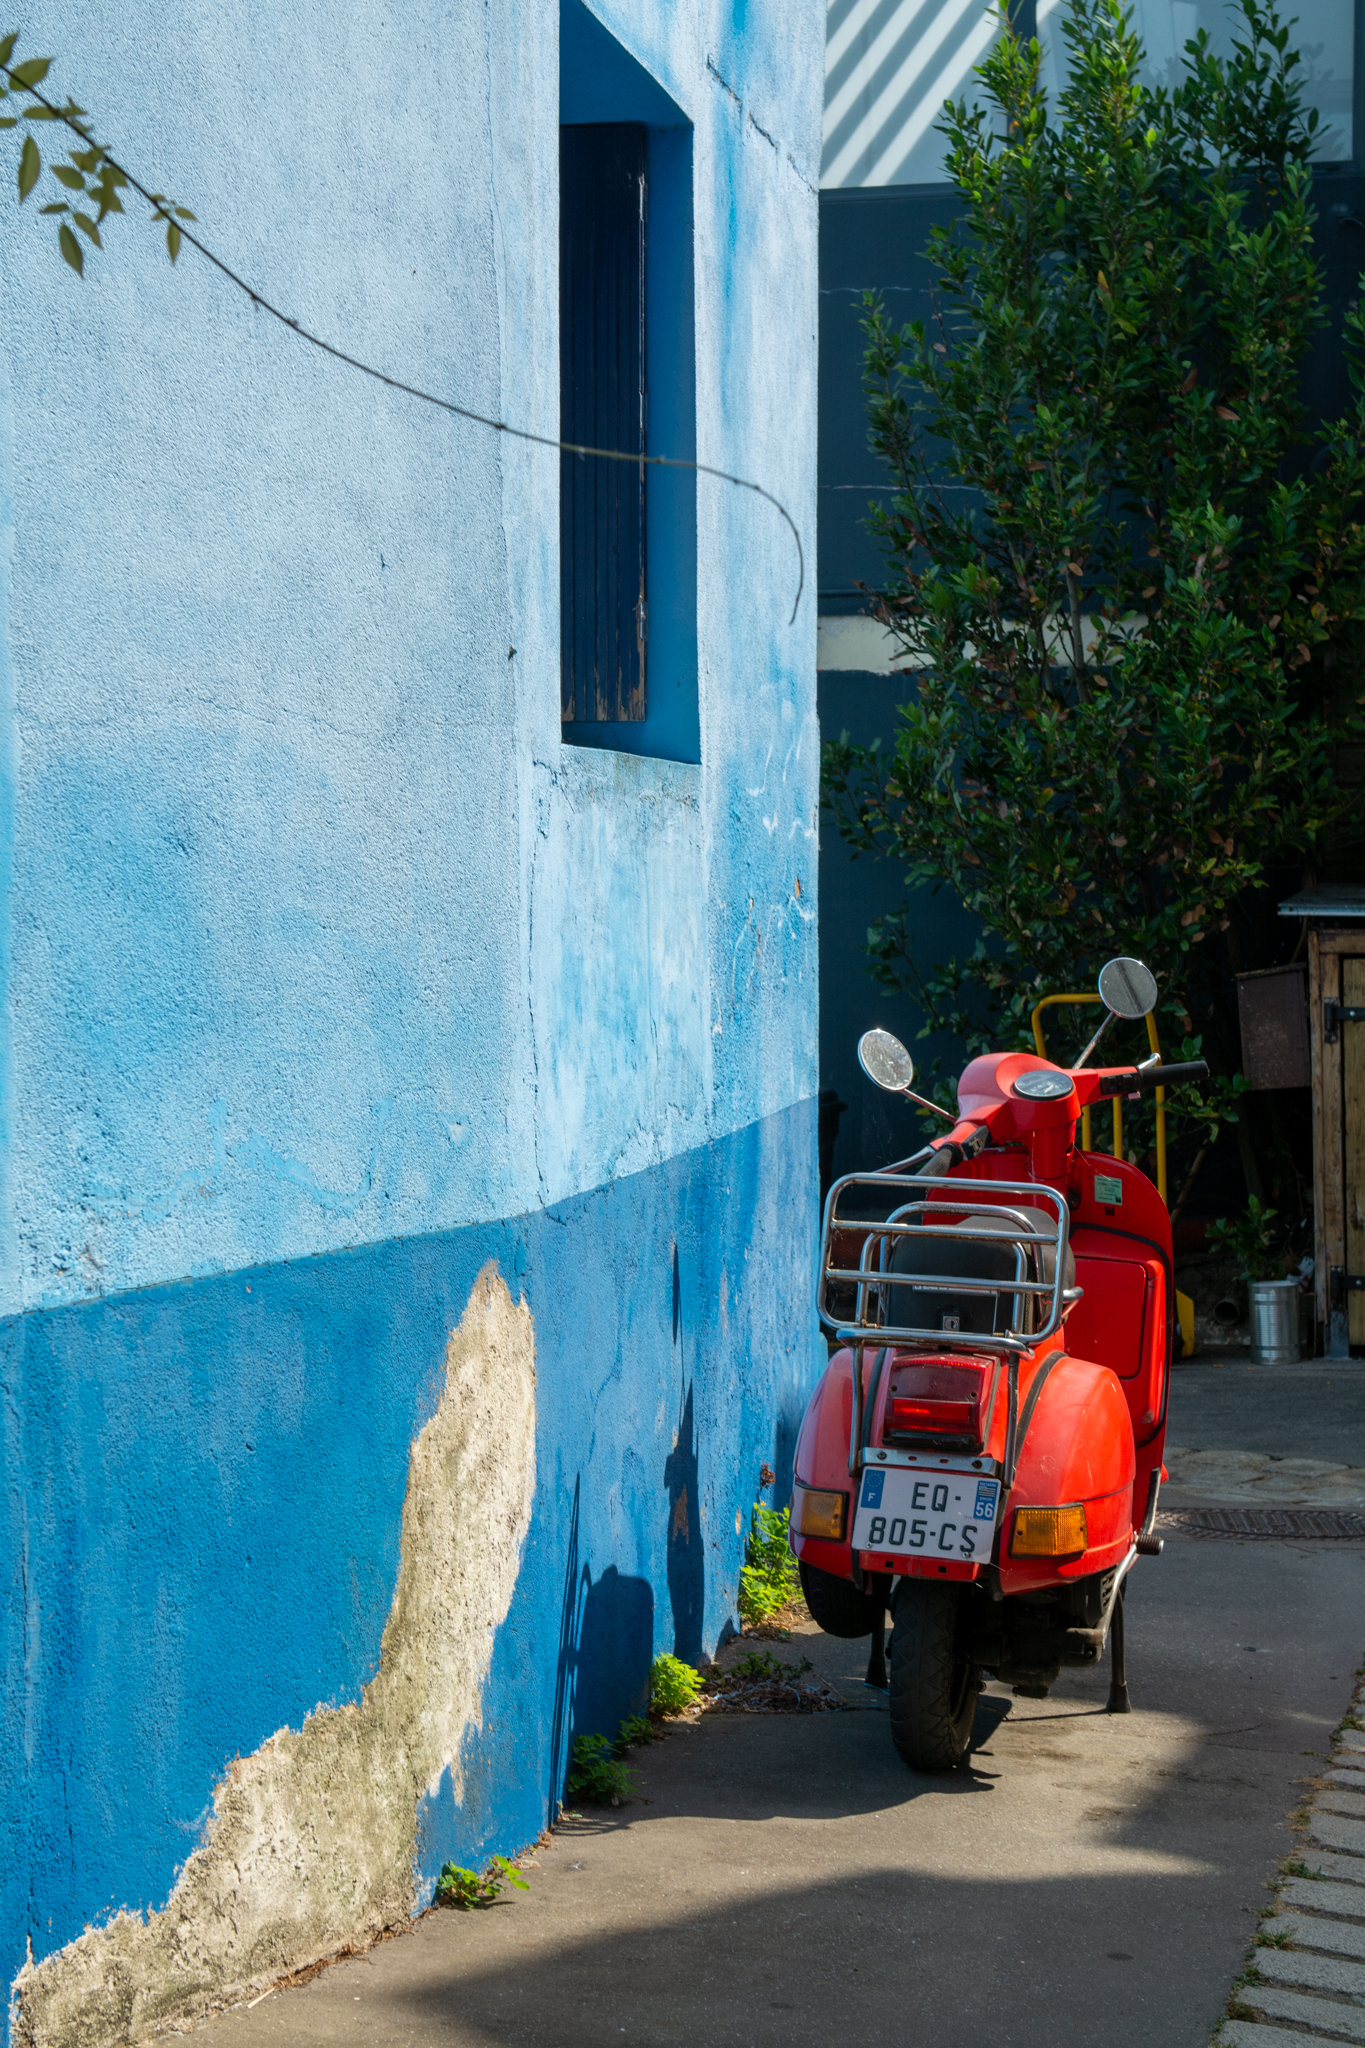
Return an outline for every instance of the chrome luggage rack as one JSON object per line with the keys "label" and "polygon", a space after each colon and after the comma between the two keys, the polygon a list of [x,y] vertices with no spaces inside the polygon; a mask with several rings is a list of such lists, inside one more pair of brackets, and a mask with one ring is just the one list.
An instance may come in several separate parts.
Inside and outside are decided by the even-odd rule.
{"label": "chrome luggage rack", "polygon": [[[1065,1197],[1046,1184],[958,1181],[964,1197],[946,1199],[945,1178],[887,1173],[844,1176],[831,1187],[825,1206],[818,1305],[821,1322],[855,1352],[848,1472],[856,1480],[864,1465],[877,1381],[888,1347],[899,1344],[1002,1354],[1008,1359],[1006,1440],[1000,1466],[983,1459],[981,1467],[999,1471],[1006,1496],[1013,1482],[1018,1446],[1018,1379],[1020,1358],[1059,1328],[1065,1312],[1083,1291],[1064,1287],[1070,1215]],[[891,1272],[896,1240],[911,1236],[1015,1246],[1015,1272],[1009,1280]],[[890,1322],[888,1312],[896,1288],[922,1293],[1012,1297],[1012,1326],[1004,1332],[953,1332]],[[866,1218],[838,1214],[839,1198],[851,1187],[877,1190],[883,1209],[887,1192],[892,1191],[890,1213]],[[833,1265],[834,1236],[843,1232],[862,1233],[862,1252],[856,1269]],[[1052,1247],[1056,1264],[1052,1282],[1027,1280],[1027,1247]],[[832,1283],[856,1286],[855,1315],[851,1322],[831,1315],[827,1302]],[[1057,1218],[1055,1233],[1039,1231],[1018,1209],[1049,1203]],[[1047,1305],[1044,1326],[1025,1334],[1020,1330],[1026,1305],[1045,1297]],[[880,1347],[871,1396],[865,1399],[864,1352],[868,1345]],[[946,1219],[1009,1221],[1013,1228],[962,1229]],[[989,1188],[993,1196],[1015,1197],[1019,1204],[974,1200],[968,1190]],[[881,1450],[875,1455],[883,1463],[903,1463],[907,1454]],[[853,1580],[861,1586],[861,1574],[855,1557]],[[938,1200],[924,1199],[930,1190],[943,1191]],[[913,1199],[895,1199],[902,1189]]]}
{"label": "chrome luggage rack", "polygon": [[[831,1187],[825,1206],[818,1305],[821,1322],[845,1344],[901,1344],[1025,1353],[1058,1329],[1066,1310],[1081,1292],[1064,1286],[1070,1217],[1066,1198],[1045,1183],[949,1182],[942,1178],[873,1173],[844,1176]],[[898,1240],[908,1237],[1014,1246],[1015,1272],[1009,1280],[938,1274],[892,1272],[891,1263]],[[1011,1297],[1011,1324],[1004,1333],[936,1330],[890,1319],[906,1294]],[[909,1198],[894,1202],[889,1214],[867,1217],[839,1213],[840,1198],[851,1188],[876,1190],[879,1196],[904,1190]],[[1028,1279],[1026,1247],[1052,1248],[1056,1256],[1052,1282]],[[862,1235],[860,1263],[852,1268],[833,1264],[835,1235]],[[832,1285],[856,1287],[853,1318],[836,1318],[829,1303]],[[1056,1231],[1041,1231],[1018,1208],[1050,1205],[1056,1216]],[[1046,1303],[1045,1320],[1040,1328],[1024,1332],[1025,1308],[1035,1300]],[[993,1197],[1014,1197],[1019,1205],[971,1199],[977,1188],[989,1188]],[[925,1199],[930,1189],[939,1195],[937,1200]]]}

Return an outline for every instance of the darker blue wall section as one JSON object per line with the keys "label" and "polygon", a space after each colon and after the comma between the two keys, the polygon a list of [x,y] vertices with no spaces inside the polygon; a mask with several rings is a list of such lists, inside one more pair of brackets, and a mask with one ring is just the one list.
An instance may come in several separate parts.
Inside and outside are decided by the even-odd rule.
{"label": "darker blue wall section", "polygon": [[495,1644],[481,1721],[466,1737],[460,1804],[446,1781],[421,1816],[419,1860],[426,1885],[446,1856],[471,1864],[532,1839],[551,1812],[575,1733],[609,1730],[641,1700],[655,1649],[711,1649],[731,1618],[746,1514],[764,1457],[788,1484],[795,1425],[818,1362],[813,1316],[815,1112],[808,1101],[725,1140],[540,1214],[13,1319],[0,1330],[6,1487],[4,1770],[0,1785],[0,1914],[7,1978],[22,1964],[27,1937],[39,1959],[115,1908],[160,1905],[200,1832],[224,1766],[318,1704],[353,1699],[373,1673],[396,1578],[409,1445],[438,1400],[445,1342],[488,1258],[534,1313],[537,1359],[537,1493],[513,1606]]}

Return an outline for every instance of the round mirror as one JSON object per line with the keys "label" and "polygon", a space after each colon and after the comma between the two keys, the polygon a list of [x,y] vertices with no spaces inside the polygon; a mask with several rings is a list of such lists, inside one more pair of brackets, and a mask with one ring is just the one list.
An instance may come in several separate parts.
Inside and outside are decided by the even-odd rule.
{"label": "round mirror", "polygon": [[908,1089],[914,1078],[914,1067],[911,1055],[894,1035],[882,1029],[871,1029],[863,1035],[858,1044],[858,1059],[865,1073],[879,1087],[892,1092],[901,1092]]}
{"label": "round mirror", "polygon": [[1148,967],[1134,958],[1121,956],[1110,961],[1101,969],[1098,981],[1098,991],[1106,1008],[1120,1018],[1137,1019],[1147,1016],[1155,1007],[1158,993],[1156,978]]}

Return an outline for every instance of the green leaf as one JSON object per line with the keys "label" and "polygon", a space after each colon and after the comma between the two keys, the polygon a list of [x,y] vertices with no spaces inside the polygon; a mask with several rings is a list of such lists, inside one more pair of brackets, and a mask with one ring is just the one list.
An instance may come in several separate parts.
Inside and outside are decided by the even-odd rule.
{"label": "green leaf", "polygon": [[66,202],[55,202],[44,206],[39,210],[42,215],[56,215],[68,212],[69,208]]}
{"label": "green leaf", "polygon": [[197,216],[190,210],[184,207],[176,206],[173,210],[178,218],[182,220],[193,221],[197,221]]}
{"label": "green leaf", "polygon": [[14,82],[20,86],[29,87],[35,86],[45,78],[52,60],[48,58],[33,58],[13,67],[10,74]]}
{"label": "green leaf", "polygon": [[62,185],[71,190],[85,191],[85,182],[80,172],[67,165],[51,165],[52,173]]}
{"label": "green leaf", "polygon": [[41,156],[31,135],[25,138],[17,174],[19,197],[21,203],[25,200],[36,184],[42,169]]}
{"label": "green leaf", "polygon": [[83,277],[83,254],[77,240],[70,227],[63,222],[59,230],[59,239],[62,255],[66,261],[79,275]]}
{"label": "green leaf", "polygon": [[173,223],[168,223],[166,239],[170,260],[174,263],[178,256],[181,243],[181,230]]}
{"label": "green leaf", "polygon": [[101,239],[95,223],[86,215],[82,213],[74,213],[73,218],[75,222],[93,243],[97,247],[102,247]]}
{"label": "green leaf", "polygon": [[17,117],[0,117],[0,129],[12,129],[18,125],[18,121]]}
{"label": "green leaf", "polygon": [[17,31],[4,37],[0,42],[0,66],[8,67],[14,49],[17,41]]}
{"label": "green leaf", "polygon": [[55,110],[43,105],[35,104],[25,109],[24,118],[34,121],[52,121],[60,118]]}

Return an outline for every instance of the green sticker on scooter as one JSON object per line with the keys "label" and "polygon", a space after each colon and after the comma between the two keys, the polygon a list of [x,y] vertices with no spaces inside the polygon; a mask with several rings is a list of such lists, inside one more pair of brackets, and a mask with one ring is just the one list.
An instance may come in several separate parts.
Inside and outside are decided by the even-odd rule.
{"label": "green sticker on scooter", "polygon": [[1109,1205],[1121,1205],[1123,1200],[1123,1184],[1121,1178],[1114,1176],[1105,1176],[1096,1174],[1094,1181],[1094,1196],[1097,1203]]}

